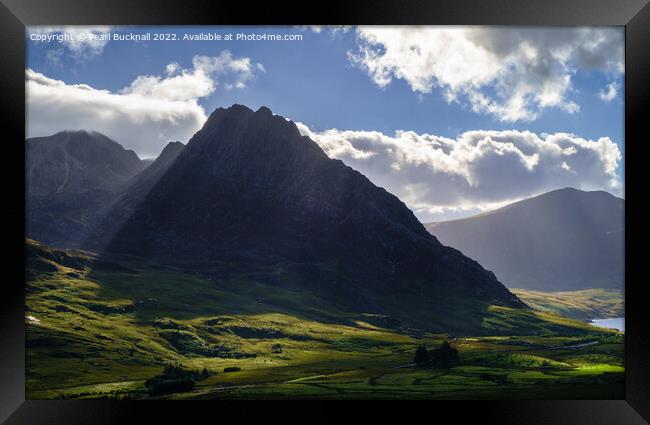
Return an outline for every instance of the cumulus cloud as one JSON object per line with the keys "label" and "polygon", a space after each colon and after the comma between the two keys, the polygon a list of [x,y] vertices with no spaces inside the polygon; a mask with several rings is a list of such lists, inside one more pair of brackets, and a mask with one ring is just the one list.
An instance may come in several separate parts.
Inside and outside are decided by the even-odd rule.
{"label": "cumulus cloud", "polygon": [[91,27],[83,26],[67,26],[57,27],[38,26],[34,27],[29,27],[29,39],[36,41],[44,41],[50,44],[59,44],[63,47],[52,49],[55,53],[49,54],[58,56],[58,60],[65,50],[74,60],[83,61],[100,55],[108,42],[108,34],[113,27],[107,26],[95,26]]}
{"label": "cumulus cloud", "polygon": [[128,86],[121,90],[121,94],[134,94],[166,100],[189,101],[210,95],[215,89],[218,83],[212,78],[215,74],[221,77],[231,77],[230,81],[224,81],[223,85],[226,89],[239,88],[245,88],[247,82],[253,78],[255,70],[263,71],[261,64],[252,65],[250,58],[234,58],[229,50],[224,50],[218,57],[197,56],[193,58],[193,69],[180,70],[180,65],[176,62],[166,65],[166,76],[147,75],[139,76]]}
{"label": "cumulus cloud", "polygon": [[612,82],[605,87],[607,88],[600,91],[599,91],[598,95],[601,100],[607,103],[611,102],[617,96],[618,92],[619,86],[617,82]]}
{"label": "cumulus cloud", "polygon": [[487,113],[504,122],[529,121],[536,120],[545,108],[558,108],[570,113],[579,112],[579,105],[570,99],[573,91],[571,79],[576,70],[597,70],[612,76],[624,72],[623,31],[616,28],[518,28],[484,27],[357,27],[357,48],[348,52],[350,62],[365,70],[378,87],[386,87],[395,79],[405,80],[414,92],[421,94],[431,93],[435,87],[439,89],[447,101],[466,103],[475,113]]}
{"label": "cumulus cloud", "polygon": [[102,90],[83,84],[68,84],[62,81],[53,79],[30,69],[26,69],[26,86],[28,121],[27,137],[49,135],[65,129],[74,130],[81,129],[98,131],[117,141],[126,148],[135,150],[141,157],[156,156],[169,140],[187,141],[206,121],[206,114],[198,100],[212,94],[220,85],[226,88],[242,88],[264,68],[247,58],[235,58],[228,50],[215,57],[194,56],[191,69],[182,69],[176,62],[166,66],[164,75],[143,75],[136,78],[127,86],[118,91]]}
{"label": "cumulus cloud", "polygon": [[586,190],[605,190],[618,194],[622,191],[622,184],[617,174],[617,169],[622,157],[619,147],[607,137],[596,140],[587,140],[571,134],[562,133],[538,135],[527,131],[468,131],[453,139],[427,134],[418,134],[412,131],[397,131],[393,136],[374,131],[344,131],[332,129],[321,132],[311,131],[305,124],[297,123],[300,132],[316,141],[330,157],[337,158],[366,175],[370,180],[399,197],[424,221],[431,221],[464,213],[474,213],[499,207],[511,202],[561,187],[574,187]]}

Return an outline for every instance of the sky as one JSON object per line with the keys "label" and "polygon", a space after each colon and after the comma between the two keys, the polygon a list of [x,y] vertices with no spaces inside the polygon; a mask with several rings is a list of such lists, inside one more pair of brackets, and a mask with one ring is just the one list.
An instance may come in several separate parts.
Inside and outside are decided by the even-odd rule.
{"label": "sky", "polygon": [[296,123],[302,134],[310,136],[331,157],[340,159],[403,200],[423,223],[473,215],[551,190],[569,186],[585,190],[604,190],[624,198],[624,27],[366,27],[192,27],[29,27],[26,32],[27,137],[45,136],[64,130],[82,129],[101,132],[144,158],[155,157],[172,139],[186,143],[214,109],[238,103],[257,110],[262,105]]}

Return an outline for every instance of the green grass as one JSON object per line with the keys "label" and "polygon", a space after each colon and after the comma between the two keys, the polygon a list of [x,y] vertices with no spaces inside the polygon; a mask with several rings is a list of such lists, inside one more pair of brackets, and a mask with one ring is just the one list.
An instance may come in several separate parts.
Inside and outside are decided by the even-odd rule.
{"label": "green grass", "polygon": [[[194,390],[158,397],[169,398],[545,398],[623,398],[623,335],[547,312],[490,306],[472,309],[476,335],[439,333],[435,330],[452,318],[430,318],[431,328],[395,325],[393,317],[371,311],[362,314],[341,310],[293,282],[290,275],[279,275],[272,285],[251,274],[232,274],[226,278],[210,279],[173,270],[162,270],[143,265],[94,267],[91,254],[77,252],[62,253],[37,246],[42,253],[30,263],[26,291],[26,333],[27,347],[26,370],[27,399],[75,398],[148,398],[145,380],[161,374],[166,365],[178,365],[187,370],[208,371],[211,376],[197,381]],[[450,369],[400,367],[411,363],[418,344],[433,348],[448,338],[460,353],[459,365]],[[386,300],[388,311],[398,311],[397,301],[408,303],[409,294],[402,300]],[[414,323],[428,323],[420,310]],[[239,367],[240,371],[225,373],[224,368]],[[462,315],[456,311],[453,321]]]}
{"label": "green grass", "polygon": [[585,321],[602,318],[621,317],[624,315],[624,295],[622,290],[610,289],[592,289],[576,291],[556,292],[545,292],[521,289],[511,289],[511,291],[527,304],[535,309]]}

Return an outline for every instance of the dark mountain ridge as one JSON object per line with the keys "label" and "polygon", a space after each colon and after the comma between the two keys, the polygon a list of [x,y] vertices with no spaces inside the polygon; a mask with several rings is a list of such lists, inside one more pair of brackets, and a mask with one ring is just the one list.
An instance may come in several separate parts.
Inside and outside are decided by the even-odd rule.
{"label": "dark mountain ridge", "polygon": [[[343,312],[384,314],[409,324],[439,331],[480,332],[492,305],[525,309],[524,304],[475,261],[439,243],[400,200],[339,160],[330,159],[314,141],[300,134],[295,124],[263,107],[256,111],[236,105],[215,110],[187,144],[171,143],[151,165],[98,198],[88,197],[88,190],[56,209],[48,208],[49,220],[62,228],[57,233],[47,226],[34,231],[28,236],[55,246],[83,249],[97,253],[98,263],[181,269],[223,282],[255,282],[250,290],[260,291],[256,298],[263,301],[274,287],[296,297],[269,305],[269,311],[282,311],[301,299],[321,299],[325,310],[335,305]],[[78,223],[81,216],[85,225],[75,227],[69,223]],[[91,203],[92,217],[84,218]]]}
{"label": "dark mountain ridge", "polygon": [[[457,251],[443,246],[431,235],[399,199],[371,183],[366,177],[337,160],[329,158],[315,142],[300,134],[294,123],[272,113],[265,106],[255,112],[243,106],[235,105],[230,108],[216,110],[144,197],[127,192],[120,201],[119,211],[111,212],[89,241],[87,248],[109,255],[124,254],[145,256],[169,264],[205,263],[224,261],[246,264],[246,269],[286,264],[306,270],[302,277],[315,286],[339,285],[343,282],[393,290],[406,287],[413,291],[424,291],[435,297],[436,288],[441,295],[457,291],[473,299],[520,307],[520,301],[502,286],[491,273]],[[120,215],[125,220],[113,220]]]}

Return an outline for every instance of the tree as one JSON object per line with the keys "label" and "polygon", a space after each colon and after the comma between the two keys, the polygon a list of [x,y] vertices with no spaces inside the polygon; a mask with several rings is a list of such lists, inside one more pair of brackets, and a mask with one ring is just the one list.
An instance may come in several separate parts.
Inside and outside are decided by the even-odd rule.
{"label": "tree", "polygon": [[430,358],[426,348],[425,345],[421,345],[417,348],[414,359],[414,363],[424,363],[429,362]]}
{"label": "tree", "polygon": [[452,347],[450,343],[446,339],[438,348],[432,351],[431,356],[431,361],[437,365],[443,367],[451,367],[457,362],[458,358],[458,350]]}

